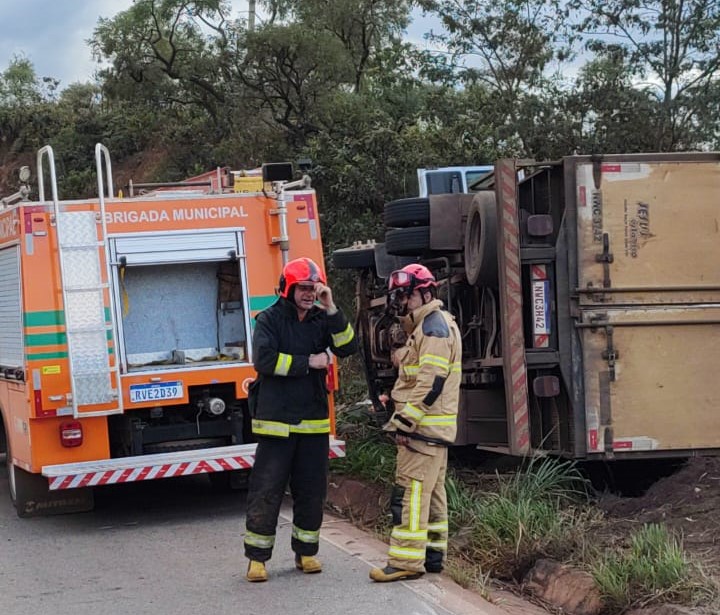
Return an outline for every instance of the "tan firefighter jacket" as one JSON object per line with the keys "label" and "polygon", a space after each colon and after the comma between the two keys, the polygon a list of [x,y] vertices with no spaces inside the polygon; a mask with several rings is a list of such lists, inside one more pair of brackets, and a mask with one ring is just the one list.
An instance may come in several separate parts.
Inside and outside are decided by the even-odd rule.
{"label": "tan firefighter jacket", "polygon": [[461,370],[461,340],[459,331],[452,315],[441,309],[442,302],[436,299],[412,311],[403,321],[403,326],[408,336],[405,346],[397,350],[395,355],[398,363],[398,377],[391,395],[394,402],[394,412],[385,428],[388,431],[404,432],[412,437],[411,448],[433,455],[440,443],[452,444],[456,436]]}

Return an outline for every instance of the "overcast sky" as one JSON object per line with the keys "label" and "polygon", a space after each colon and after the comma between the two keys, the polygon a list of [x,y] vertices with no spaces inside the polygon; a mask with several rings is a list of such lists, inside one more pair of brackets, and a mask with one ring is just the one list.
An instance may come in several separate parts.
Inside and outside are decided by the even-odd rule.
{"label": "overcast sky", "polygon": [[[91,37],[99,17],[111,17],[132,5],[132,0],[0,0],[0,71],[4,71],[16,54],[31,60],[39,77],[47,76],[61,79],[61,88],[78,81],[84,82],[90,80],[98,66],[92,59],[90,49],[86,41]],[[233,18],[243,11],[246,17],[247,0],[232,0]]]}
{"label": "overcast sky", "polygon": [[[91,37],[99,17],[111,17],[132,5],[132,0],[0,0],[0,72],[5,70],[14,56],[26,57],[32,62],[39,77],[53,77],[60,80],[61,89],[77,81],[83,82],[91,80],[98,66],[92,59],[90,49],[86,41]],[[230,0],[233,7],[233,17],[247,17],[247,0]],[[413,42],[421,43],[417,22],[412,29],[409,37]]]}

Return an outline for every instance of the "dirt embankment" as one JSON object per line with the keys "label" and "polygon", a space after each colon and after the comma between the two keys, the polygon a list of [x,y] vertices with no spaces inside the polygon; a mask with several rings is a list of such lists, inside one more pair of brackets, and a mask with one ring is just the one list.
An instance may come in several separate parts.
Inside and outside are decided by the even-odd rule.
{"label": "dirt embankment", "polygon": [[607,515],[608,524],[607,532],[621,538],[626,531],[645,523],[661,523],[676,531],[681,536],[685,550],[701,563],[716,574],[720,573],[720,458],[692,458],[686,465],[673,474],[657,481],[641,497],[625,498],[605,494],[599,501],[599,506]]}

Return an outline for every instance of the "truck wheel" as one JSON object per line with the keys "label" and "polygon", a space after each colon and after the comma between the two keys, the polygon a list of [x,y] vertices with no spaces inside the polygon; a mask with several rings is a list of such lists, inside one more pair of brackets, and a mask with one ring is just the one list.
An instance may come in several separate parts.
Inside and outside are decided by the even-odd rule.
{"label": "truck wheel", "polygon": [[385,244],[387,253],[391,255],[406,256],[414,256],[419,255],[428,250],[430,245],[430,226],[421,226],[419,227],[391,229],[386,232],[385,237]]}
{"label": "truck wheel", "polygon": [[8,468],[11,498],[16,509],[17,515],[22,518],[91,511],[94,507],[94,498],[92,488],[85,488],[53,491],[49,491],[47,479],[41,475],[30,473],[12,464],[11,459],[8,457]]}
{"label": "truck wheel", "polygon": [[12,461],[9,436],[6,443],[6,468],[8,476],[10,499],[16,510],[18,516],[22,518],[68,513],[91,511],[94,506],[93,489],[89,488],[49,491],[47,479],[41,475],[28,472],[16,466]]}
{"label": "truck wheel", "polygon": [[333,264],[338,269],[361,269],[374,267],[375,263],[375,248],[365,245],[359,246],[352,246],[335,250],[332,254]]}
{"label": "truck wheel", "polygon": [[467,219],[464,250],[465,272],[469,284],[483,286],[496,286],[498,281],[497,248],[497,215],[494,194],[489,192],[476,194],[471,204]]}
{"label": "truck wheel", "polygon": [[233,470],[229,471],[207,473],[212,490],[219,493],[243,490],[247,490],[248,486],[250,470]]}
{"label": "truck wheel", "polygon": [[430,224],[430,206],[428,198],[421,198],[415,197],[396,200],[386,203],[384,209],[384,222],[387,227],[396,227],[400,228],[420,226],[426,226]]}

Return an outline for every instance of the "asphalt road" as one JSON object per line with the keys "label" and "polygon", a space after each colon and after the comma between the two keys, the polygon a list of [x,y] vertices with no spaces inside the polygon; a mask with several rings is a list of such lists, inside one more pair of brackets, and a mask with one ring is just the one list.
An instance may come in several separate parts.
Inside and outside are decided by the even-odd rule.
{"label": "asphalt road", "polygon": [[368,578],[370,564],[382,564],[384,545],[340,520],[329,517],[322,531],[321,557],[325,569],[320,575],[305,575],[295,570],[290,545],[290,519],[282,518],[274,556],[268,567],[271,578],[267,583],[251,584],[243,580],[247,564],[242,551],[245,492],[219,493],[212,491],[205,476],[114,486],[96,490],[96,510],[90,513],[20,520],[9,502],[4,465],[0,467],[0,615],[225,615],[301,615],[341,613],[345,615],[497,615],[509,613],[456,586],[443,575],[427,575],[422,579],[406,583],[374,584]]}

